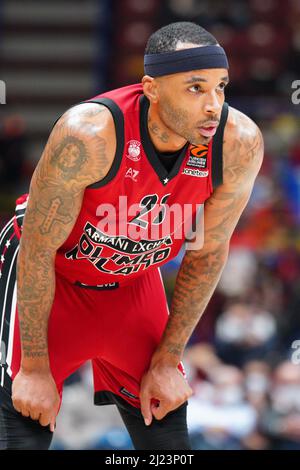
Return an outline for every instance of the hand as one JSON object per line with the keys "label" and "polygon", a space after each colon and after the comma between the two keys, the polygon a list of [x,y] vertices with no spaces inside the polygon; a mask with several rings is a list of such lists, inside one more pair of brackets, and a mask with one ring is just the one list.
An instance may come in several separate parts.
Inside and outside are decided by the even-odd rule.
{"label": "hand", "polygon": [[25,372],[20,370],[13,381],[12,388],[12,400],[14,408],[25,417],[29,417],[34,420],[38,420],[41,425],[46,426],[50,425],[50,430],[54,433],[55,421],[59,409],[60,401],[60,397],[55,383],[50,371],[42,372]]}
{"label": "hand", "polygon": [[149,369],[142,379],[140,392],[141,410],[146,425],[150,425],[152,421],[152,416],[159,420],[163,419],[169,412],[176,409],[185,402],[193,393],[191,389],[182,374],[177,367],[171,366],[166,364],[162,365],[157,364]]}

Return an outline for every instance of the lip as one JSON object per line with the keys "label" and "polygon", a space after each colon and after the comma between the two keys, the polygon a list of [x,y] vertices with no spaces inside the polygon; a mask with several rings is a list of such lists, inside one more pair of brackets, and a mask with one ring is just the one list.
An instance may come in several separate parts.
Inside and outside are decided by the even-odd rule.
{"label": "lip", "polygon": [[200,127],[198,128],[201,134],[206,137],[210,137],[214,135],[215,135],[218,126],[216,125],[212,126],[204,127]]}

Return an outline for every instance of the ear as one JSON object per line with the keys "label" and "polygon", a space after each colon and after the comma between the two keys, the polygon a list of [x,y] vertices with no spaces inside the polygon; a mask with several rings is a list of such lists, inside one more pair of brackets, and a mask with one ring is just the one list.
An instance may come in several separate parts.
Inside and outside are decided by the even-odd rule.
{"label": "ear", "polygon": [[150,102],[155,103],[157,103],[159,99],[158,82],[152,77],[148,75],[144,75],[142,79],[143,89],[144,95],[148,98]]}

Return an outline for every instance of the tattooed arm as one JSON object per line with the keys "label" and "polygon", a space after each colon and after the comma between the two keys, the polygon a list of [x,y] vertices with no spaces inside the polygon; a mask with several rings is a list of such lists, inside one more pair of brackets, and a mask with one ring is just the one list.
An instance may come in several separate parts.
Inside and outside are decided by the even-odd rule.
{"label": "tattooed arm", "polygon": [[[251,194],[254,182],[261,165],[263,156],[263,141],[261,133],[255,124],[247,117],[231,107],[225,131],[223,183],[206,202],[204,213],[204,244],[201,250],[191,250],[187,251],[182,261],[178,274],[175,287],[170,315],[167,325],[160,343],[152,358],[150,369],[145,377],[144,386],[148,393],[147,387],[150,383],[152,387],[152,397],[160,394],[163,406],[154,412],[156,418],[160,419],[171,410],[176,408],[188,398],[192,392],[177,372],[177,366],[181,359],[186,345],[193,331],[205,309],[216,287],[228,256],[230,238]],[[144,409],[144,415],[151,420],[149,407]],[[164,390],[162,385],[163,381],[162,370],[166,377]]]}
{"label": "tattooed arm", "polygon": [[[115,150],[115,132],[111,114],[105,107],[91,103],[74,106],[62,116],[53,129],[43,153],[31,180],[28,204],[25,215],[17,265],[17,301],[21,340],[21,368],[13,383],[13,401],[15,408],[25,416],[40,420],[41,425],[53,424],[53,409],[60,403],[56,388],[50,372],[47,339],[48,317],[52,306],[55,289],[55,274],[54,267],[56,252],[67,238],[75,223],[80,210],[85,187],[103,178],[110,168]],[[47,412],[42,413],[47,403]]]}

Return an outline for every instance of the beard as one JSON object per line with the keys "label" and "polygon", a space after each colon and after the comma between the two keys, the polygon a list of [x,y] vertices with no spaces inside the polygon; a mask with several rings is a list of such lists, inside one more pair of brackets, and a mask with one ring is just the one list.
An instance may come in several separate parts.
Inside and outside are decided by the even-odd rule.
{"label": "beard", "polygon": [[190,127],[191,120],[187,111],[178,107],[175,108],[166,97],[164,97],[162,106],[160,112],[160,117],[165,126],[173,132],[186,140],[190,143],[194,145],[199,145],[208,144],[211,138],[211,137],[202,136],[199,130]]}

